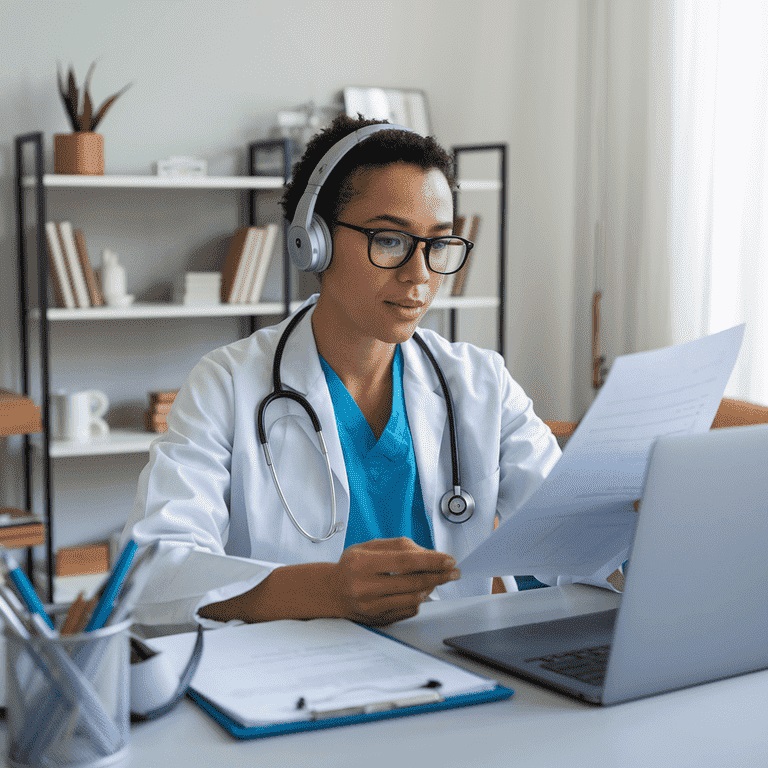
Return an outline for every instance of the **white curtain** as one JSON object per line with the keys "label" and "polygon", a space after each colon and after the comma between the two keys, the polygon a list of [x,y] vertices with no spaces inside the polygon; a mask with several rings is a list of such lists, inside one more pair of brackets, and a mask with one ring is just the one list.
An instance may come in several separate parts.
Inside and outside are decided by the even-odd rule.
{"label": "white curtain", "polygon": [[671,209],[669,219],[673,341],[682,341],[746,321],[745,343],[727,391],[732,396],[768,404],[768,5],[760,0],[689,0],[671,3],[673,12]]}
{"label": "white curtain", "polygon": [[[584,6],[591,20],[584,41],[589,107],[584,117],[589,135],[590,194],[585,195],[580,208],[582,264],[592,264],[594,287],[604,292],[602,339],[608,362],[620,354],[686,341],[745,321],[747,326],[744,345],[726,394],[768,404],[768,3],[761,0],[588,0]],[[575,400],[586,401],[583,385]],[[587,305],[586,297],[578,301],[582,312]]]}

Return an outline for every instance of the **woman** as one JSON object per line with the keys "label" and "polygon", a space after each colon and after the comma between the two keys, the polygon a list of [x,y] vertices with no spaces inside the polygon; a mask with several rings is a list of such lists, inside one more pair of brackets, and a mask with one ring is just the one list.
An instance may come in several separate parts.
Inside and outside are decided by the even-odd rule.
{"label": "woman", "polygon": [[[210,353],[193,370],[168,415],[168,432],[154,444],[140,480],[135,508],[124,533],[142,546],[159,539],[162,544],[154,581],[145,591],[136,619],[148,623],[260,621],[284,618],[341,617],[379,625],[414,615],[423,600],[490,592],[490,578],[460,579],[455,563],[492,532],[495,517],[511,515],[538,486],[560,456],[557,444],[497,354],[420,329],[426,352],[412,337],[447,272],[460,267],[470,246],[453,238],[452,159],[434,140],[366,120],[341,117],[311,141],[282,200],[287,219],[301,219],[320,171],[328,164],[313,206],[327,232],[329,261],[321,263],[320,290],[294,318]],[[441,513],[441,500],[455,486],[446,394],[437,371],[442,371],[452,397],[462,485],[474,498],[474,513],[460,523]],[[257,440],[256,416],[276,377],[291,395],[269,403],[263,421],[276,480]],[[304,395],[316,411],[327,445],[327,468],[310,419],[293,397]],[[303,229],[290,228],[290,248],[301,252],[309,242]],[[349,151],[338,150],[353,138],[365,135]]]}

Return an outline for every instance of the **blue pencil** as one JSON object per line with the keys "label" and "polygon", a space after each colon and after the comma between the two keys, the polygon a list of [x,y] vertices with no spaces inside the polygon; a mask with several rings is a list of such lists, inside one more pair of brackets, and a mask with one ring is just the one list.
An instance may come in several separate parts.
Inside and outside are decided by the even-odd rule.
{"label": "blue pencil", "polygon": [[39,614],[45,621],[52,630],[54,625],[52,620],[46,612],[43,604],[26,575],[21,569],[13,557],[5,551],[0,551],[0,555],[7,575],[27,609],[32,613]]}
{"label": "blue pencil", "polygon": [[138,547],[134,540],[129,540],[122,551],[104,587],[100,598],[88,623],[85,628],[86,632],[94,631],[103,627],[113,609],[114,603],[119,593]]}

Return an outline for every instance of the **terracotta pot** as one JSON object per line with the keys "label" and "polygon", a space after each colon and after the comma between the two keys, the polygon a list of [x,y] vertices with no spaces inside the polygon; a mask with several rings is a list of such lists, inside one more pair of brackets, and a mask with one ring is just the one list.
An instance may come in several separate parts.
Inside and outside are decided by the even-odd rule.
{"label": "terracotta pot", "polygon": [[104,146],[103,135],[92,132],[74,132],[74,133],[54,135],[54,172],[58,174],[93,175],[104,175]]}

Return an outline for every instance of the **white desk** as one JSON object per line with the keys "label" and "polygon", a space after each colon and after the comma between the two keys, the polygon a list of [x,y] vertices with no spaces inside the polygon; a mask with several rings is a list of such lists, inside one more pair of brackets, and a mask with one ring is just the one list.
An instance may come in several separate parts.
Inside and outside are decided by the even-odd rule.
{"label": "white desk", "polygon": [[[188,700],[162,720],[133,727],[130,766],[173,768],[185,766],[238,766],[358,768],[469,767],[473,768],[563,766],[567,768],[614,768],[768,766],[768,670],[606,709],[584,704],[464,659],[441,644],[443,637],[539,619],[554,618],[615,607],[618,595],[601,590],[577,585],[427,604],[418,616],[389,628],[388,633],[423,649],[495,677],[514,688],[516,694],[507,701],[379,722],[251,741],[234,740]],[[0,748],[5,753],[5,725],[1,725]]]}

